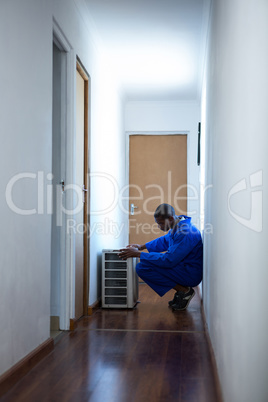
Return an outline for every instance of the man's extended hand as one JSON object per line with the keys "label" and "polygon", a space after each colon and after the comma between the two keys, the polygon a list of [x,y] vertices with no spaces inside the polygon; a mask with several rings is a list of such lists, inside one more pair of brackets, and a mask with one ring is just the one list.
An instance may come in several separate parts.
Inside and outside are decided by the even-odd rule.
{"label": "man's extended hand", "polygon": [[141,248],[142,246],[138,244],[130,244],[125,247],[127,248],[135,248],[139,250],[141,250]]}
{"label": "man's extended hand", "polygon": [[126,247],[128,248],[120,249],[118,255],[118,256],[124,260],[128,258],[135,257],[140,257],[141,251],[140,252],[137,248],[130,246]]}

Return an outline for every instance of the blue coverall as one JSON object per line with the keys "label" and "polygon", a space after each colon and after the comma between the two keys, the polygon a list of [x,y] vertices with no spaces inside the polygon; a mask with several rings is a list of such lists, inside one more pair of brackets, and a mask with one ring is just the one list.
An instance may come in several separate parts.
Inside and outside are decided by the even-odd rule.
{"label": "blue coverall", "polygon": [[178,284],[192,287],[196,286],[202,281],[203,265],[203,247],[201,234],[197,228],[191,224],[191,217],[183,216],[184,220],[179,221],[174,228],[169,230],[167,234],[150,242],[146,243],[146,247],[149,253],[143,252],[140,255],[140,263],[137,264],[136,269],[138,275],[142,279],[157,293],[161,296]]}

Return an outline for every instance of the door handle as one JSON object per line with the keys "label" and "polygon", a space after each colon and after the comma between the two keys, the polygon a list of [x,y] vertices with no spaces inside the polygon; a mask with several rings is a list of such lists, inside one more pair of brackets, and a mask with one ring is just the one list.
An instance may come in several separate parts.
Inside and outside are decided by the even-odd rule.
{"label": "door handle", "polygon": [[133,215],[134,215],[134,209],[138,208],[138,206],[135,206],[134,203],[131,203],[130,208],[131,206],[131,209],[130,214]]}
{"label": "door handle", "polygon": [[85,193],[88,192],[88,189],[86,189],[84,183],[82,187],[83,197],[83,203],[85,203]]}
{"label": "door handle", "polygon": [[63,193],[64,191],[65,184],[64,180],[61,180],[60,183],[62,191]]}

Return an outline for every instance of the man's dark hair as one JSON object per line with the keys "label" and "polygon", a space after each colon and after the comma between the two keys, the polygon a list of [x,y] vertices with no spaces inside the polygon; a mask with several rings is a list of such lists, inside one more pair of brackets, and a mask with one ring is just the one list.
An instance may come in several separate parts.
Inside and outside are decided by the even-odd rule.
{"label": "man's dark hair", "polygon": [[159,218],[162,219],[167,219],[170,217],[175,217],[175,212],[174,208],[171,205],[164,203],[158,206],[155,211],[154,216],[155,219]]}

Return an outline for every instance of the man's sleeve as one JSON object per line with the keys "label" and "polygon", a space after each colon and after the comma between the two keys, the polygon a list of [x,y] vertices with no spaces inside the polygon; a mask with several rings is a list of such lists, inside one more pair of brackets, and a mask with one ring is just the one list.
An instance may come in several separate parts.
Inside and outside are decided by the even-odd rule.
{"label": "man's sleeve", "polygon": [[141,253],[140,258],[141,262],[143,261],[147,261],[156,266],[166,268],[171,268],[179,264],[193,249],[197,245],[200,240],[198,236],[193,236],[189,234],[187,235],[180,234],[177,239],[175,244],[169,248],[166,253],[157,253],[153,252],[147,253]]}
{"label": "man's sleeve", "polygon": [[160,252],[167,251],[169,246],[169,234],[167,234],[165,235],[160,237],[147,243],[146,242],[146,247],[149,252]]}

